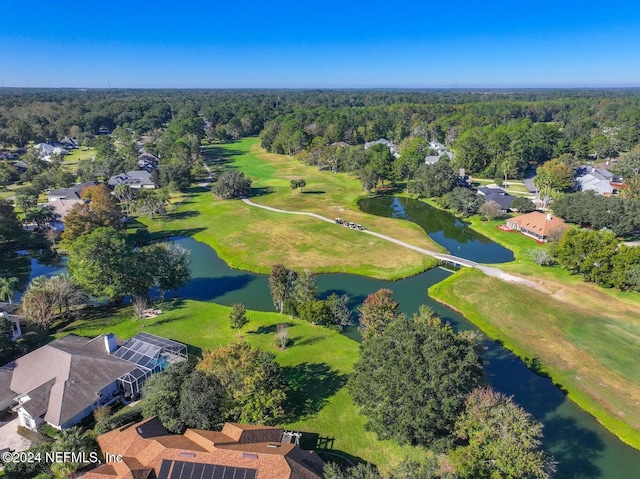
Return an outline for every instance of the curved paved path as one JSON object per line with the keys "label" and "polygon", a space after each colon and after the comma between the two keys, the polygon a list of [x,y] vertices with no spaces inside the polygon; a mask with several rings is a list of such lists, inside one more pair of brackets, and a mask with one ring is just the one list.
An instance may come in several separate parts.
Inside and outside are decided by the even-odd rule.
{"label": "curved paved path", "polygon": [[[537,283],[505,272],[496,267],[486,266],[470,260],[452,255],[439,253],[422,248],[416,246],[383,234],[367,230],[354,230],[354,231],[371,235],[415,251],[438,259],[455,263],[463,266],[475,268],[481,271],[488,276],[496,277],[504,281],[522,284],[549,294],[547,289]],[[268,206],[257,204],[245,197],[241,197],[242,201],[248,205],[278,213],[280,213],[309,216],[335,225],[335,221],[318,214],[307,212],[284,210]]]}

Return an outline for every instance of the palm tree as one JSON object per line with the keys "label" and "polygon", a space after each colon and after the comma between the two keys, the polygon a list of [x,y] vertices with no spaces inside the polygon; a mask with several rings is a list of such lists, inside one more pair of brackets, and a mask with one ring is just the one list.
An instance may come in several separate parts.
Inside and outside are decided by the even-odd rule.
{"label": "palm tree", "polygon": [[9,304],[12,304],[12,299],[16,291],[18,283],[18,278],[13,277],[9,278],[0,277],[0,300],[9,302]]}

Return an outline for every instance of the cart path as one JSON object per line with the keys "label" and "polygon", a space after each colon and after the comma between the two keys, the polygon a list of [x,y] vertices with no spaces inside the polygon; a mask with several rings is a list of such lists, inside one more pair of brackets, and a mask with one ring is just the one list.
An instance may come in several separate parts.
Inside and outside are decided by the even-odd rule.
{"label": "cart path", "polygon": [[[545,293],[551,293],[541,285],[533,281],[507,273],[498,268],[492,266],[488,266],[463,258],[452,255],[440,253],[425,249],[383,234],[368,230],[358,230],[354,229],[353,231],[371,235],[417,252],[437,259],[454,263],[462,266],[475,268],[483,272],[485,275],[498,278],[506,282],[518,283],[536,289]],[[246,204],[255,207],[278,213],[309,216],[335,225],[335,220],[330,219],[319,214],[308,212],[285,210],[255,203],[245,197],[241,197],[242,201]]]}

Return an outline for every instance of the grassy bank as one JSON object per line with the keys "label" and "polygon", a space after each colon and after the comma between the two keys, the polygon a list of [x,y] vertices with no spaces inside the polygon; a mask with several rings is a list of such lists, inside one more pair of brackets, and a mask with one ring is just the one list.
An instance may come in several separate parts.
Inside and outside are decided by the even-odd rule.
{"label": "grassy bank", "polygon": [[615,302],[596,286],[582,283],[570,284],[554,279],[542,278],[544,284],[551,288],[552,294],[545,294],[524,286],[504,282],[485,276],[477,270],[464,269],[429,289],[430,296],[454,308],[479,327],[490,337],[502,341],[506,347],[522,358],[538,358],[553,381],[567,391],[570,398],[584,409],[592,414],[608,429],[630,445],[640,449],[640,417],[637,413],[640,394],[640,372],[636,366],[637,346],[640,342],[640,319],[637,314],[639,302],[632,300]]}
{"label": "grassy bank", "polygon": [[[423,449],[406,446],[399,446],[391,441],[379,441],[374,434],[364,430],[364,417],[359,414],[346,388],[346,376],[359,356],[358,343],[339,333],[276,313],[249,311],[250,322],[242,331],[244,341],[275,354],[291,386],[290,400],[286,412],[288,416],[282,427],[319,434],[320,438],[331,438],[333,451],[352,458],[373,462],[387,472],[406,457],[416,459],[427,453]],[[128,338],[141,331],[159,335],[187,343],[191,354],[198,354],[201,349],[212,348],[238,340],[235,331],[229,327],[228,315],[231,308],[211,303],[184,300],[175,300],[158,305],[164,311],[160,316],[145,321],[144,325],[133,319],[130,307],[108,308],[97,308],[92,316],[68,325],[57,334],[73,333],[92,337],[100,333],[113,332],[120,338]],[[275,326],[282,322],[288,323],[291,345],[283,351],[275,347]]]}
{"label": "grassy bank", "polygon": [[[196,187],[170,214],[156,220],[140,219],[152,233],[178,234],[182,232],[210,245],[232,267],[263,273],[268,272],[274,263],[282,263],[297,269],[310,269],[317,272],[340,272],[364,275],[384,279],[396,279],[416,274],[436,265],[436,260],[369,235],[311,218],[272,212],[249,206],[238,200],[217,200],[207,188]],[[254,202],[283,209],[314,212],[331,218],[338,217],[365,225],[369,229],[385,233],[424,248],[439,251],[444,250],[429,238],[417,225],[369,215],[358,211],[357,202],[362,194],[358,180],[351,175],[322,172],[286,156],[269,154],[261,150],[257,137],[232,143],[207,147],[204,151],[206,161],[213,169],[238,168],[253,180]],[[301,177],[306,180],[307,185],[302,192],[290,190],[290,179]]]}
{"label": "grassy bank", "polygon": [[504,271],[533,280],[550,292],[546,295],[533,289],[487,277],[477,271],[463,270],[431,288],[429,295],[457,310],[491,337],[503,341],[506,347],[522,358],[537,358],[556,383],[568,392],[569,397],[625,442],[640,449],[640,417],[637,413],[640,400],[640,375],[634,360],[640,340],[640,294],[601,288],[591,283],[585,283],[579,275],[573,275],[559,266],[541,267],[529,258],[528,253],[534,249],[550,249],[552,244],[540,244],[520,234],[499,229],[504,220],[482,221],[479,216],[464,219],[471,228],[514,252],[515,261],[498,265]]}

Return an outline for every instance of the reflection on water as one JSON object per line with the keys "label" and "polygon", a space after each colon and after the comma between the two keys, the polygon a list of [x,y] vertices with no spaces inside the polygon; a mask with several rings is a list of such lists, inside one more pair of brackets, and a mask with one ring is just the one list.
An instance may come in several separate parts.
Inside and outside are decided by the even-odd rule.
{"label": "reflection on water", "polygon": [[453,215],[445,211],[435,208],[424,202],[409,198],[384,196],[359,200],[358,205],[362,211],[379,216],[405,219],[414,222],[423,228],[433,240],[443,246],[452,254],[463,258],[482,263],[500,263],[513,261],[514,257],[511,251],[497,244],[488,238],[474,231]]}
{"label": "reflection on water", "polygon": [[[598,424],[595,419],[566,398],[549,380],[533,373],[512,353],[485,337],[484,341],[487,377],[495,389],[509,395],[545,425],[545,448],[558,459],[558,472],[555,477],[561,479],[614,479],[640,477],[640,452],[625,445]],[[267,276],[232,269],[218,257],[214,250],[189,238],[182,238],[177,242],[192,252],[193,283],[179,291],[180,297],[212,301],[227,305],[242,301],[251,310],[275,311],[269,292]],[[391,289],[406,315],[413,315],[422,303],[428,305],[458,330],[478,329],[459,314],[428,297],[428,288],[449,276],[450,272],[437,268],[416,276],[398,281],[383,281],[349,274],[332,274],[318,275],[317,280],[321,296],[326,297],[332,293],[347,294],[351,297],[351,306],[354,310],[371,293],[381,288]],[[354,328],[349,328],[346,334],[355,339],[360,338]]]}
{"label": "reflection on water", "polygon": [[2,252],[0,258],[0,276],[5,277],[14,277],[18,278],[18,285],[16,294],[13,299],[18,302],[22,294],[26,289],[31,279],[43,275],[48,277],[66,272],[66,264],[67,260],[66,256],[60,255],[54,251],[49,249],[36,249],[32,250],[23,250]]}
{"label": "reflection on water", "polygon": [[[513,396],[515,400],[545,425],[545,448],[555,456],[559,463],[556,479],[615,479],[640,477],[640,452],[625,445],[599,425],[595,419],[572,403],[548,379],[535,375],[514,355],[494,342],[484,338],[487,378],[495,389]],[[218,257],[213,249],[190,238],[177,238],[176,242],[191,251],[192,281],[178,292],[180,297],[230,305],[237,302],[244,303],[250,310],[275,311],[269,292],[267,276],[232,269]],[[428,305],[458,330],[477,329],[459,314],[429,298],[428,288],[452,274],[439,267],[416,276],[398,281],[383,281],[349,274],[330,274],[317,276],[320,293],[324,298],[332,293],[350,295],[354,310],[371,293],[381,288],[391,289],[405,314],[412,315],[422,303]],[[22,258],[13,257],[14,262],[31,271],[31,275],[64,271],[64,260],[48,264],[32,258],[27,262]],[[318,396],[320,402],[309,406],[312,411],[320,409],[326,396]],[[337,388],[344,378],[336,377],[326,387]],[[349,328],[345,334],[355,339],[359,337],[355,328]],[[311,371],[317,369],[317,365],[309,364],[304,366]]]}

